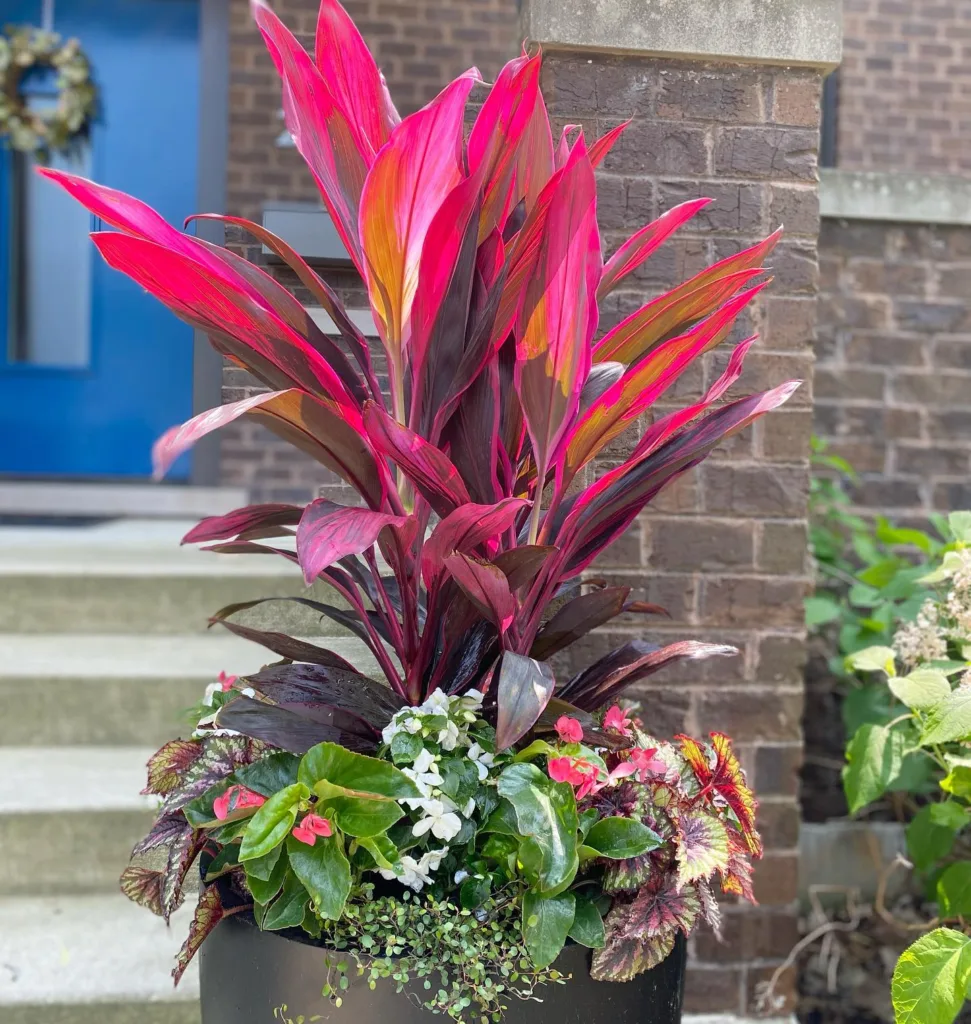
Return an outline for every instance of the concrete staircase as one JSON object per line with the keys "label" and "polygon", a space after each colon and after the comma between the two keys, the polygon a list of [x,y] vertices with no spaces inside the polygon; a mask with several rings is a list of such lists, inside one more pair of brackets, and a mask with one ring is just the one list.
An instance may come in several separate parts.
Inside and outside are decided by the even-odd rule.
{"label": "concrete staircase", "polygon": [[[199,1024],[198,979],[193,970],[174,991],[170,976],[174,955],[184,939],[193,908],[183,907],[170,928],[120,895],[116,883],[131,847],[151,823],[153,800],[140,796],[146,759],[164,740],[187,732],[182,712],[195,703],[218,672],[251,673],[274,656],[222,630],[206,630],[207,616],[226,604],[257,597],[306,593],[295,569],[281,558],[217,555],[177,547],[187,523],[132,521],[82,528],[0,528],[0,1019],[6,1024]],[[358,641],[296,606],[274,603],[241,616],[240,621],[313,636],[328,635],[327,645],[371,670]]]}

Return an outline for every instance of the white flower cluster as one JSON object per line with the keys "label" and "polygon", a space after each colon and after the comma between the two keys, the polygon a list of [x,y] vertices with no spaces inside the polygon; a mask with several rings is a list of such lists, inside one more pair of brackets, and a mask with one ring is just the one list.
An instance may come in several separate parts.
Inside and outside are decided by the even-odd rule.
{"label": "white flower cluster", "polygon": [[[430,834],[444,844],[443,848],[425,852],[419,860],[407,855],[401,857],[402,873],[381,869],[381,875],[389,880],[395,878],[416,891],[431,882],[431,874],[437,871],[448,850],[448,844],[463,828],[463,818],[470,819],[475,811],[475,801],[471,797],[460,807],[441,789],[444,780],[440,772],[440,755],[423,746],[411,764],[401,769],[415,784],[422,796],[401,801],[422,814],[412,827],[413,836],[419,837]],[[486,780],[494,755],[469,736],[469,729],[478,719],[484,697],[478,690],[471,690],[460,696],[449,696],[437,688],[421,705],[401,709],[383,731],[382,738],[390,747],[398,733],[419,735],[447,752],[459,752],[475,765],[480,782]]]}
{"label": "white flower cluster", "polygon": [[928,599],[924,603],[914,622],[905,624],[899,627],[893,639],[893,648],[904,664],[911,668],[923,662],[941,660],[947,657],[946,633],[939,623],[938,607],[934,600]]}

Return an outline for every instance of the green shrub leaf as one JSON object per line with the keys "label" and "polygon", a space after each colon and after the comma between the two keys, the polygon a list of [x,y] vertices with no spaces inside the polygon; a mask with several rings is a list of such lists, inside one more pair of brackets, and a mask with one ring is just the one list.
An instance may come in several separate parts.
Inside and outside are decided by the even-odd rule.
{"label": "green shrub leaf", "polygon": [[562,950],[574,921],[576,900],[572,893],[566,892],[548,898],[528,891],[523,898],[522,920],[525,945],[535,966],[540,968],[550,965]]}
{"label": "green shrub leaf", "polygon": [[804,599],[805,612],[805,619],[807,628],[812,629],[833,621],[839,618],[841,610],[839,602],[828,596],[817,595]]}
{"label": "green shrub leaf", "polygon": [[849,669],[856,671],[883,671],[889,676],[895,676],[895,653],[890,647],[874,646],[855,652],[847,657],[846,664]]}
{"label": "green shrub leaf", "polygon": [[963,739],[971,735],[971,690],[956,690],[939,703],[928,713],[921,738],[923,744],[938,744]]}
{"label": "green shrub leaf", "polygon": [[842,771],[844,788],[851,815],[882,795],[900,770],[906,745],[906,737],[902,732],[880,725],[864,725],[856,732],[846,750],[847,764]]}
{"label": "green shrub leaf", "polygon": [[309,895],[303,884],[292,871],[287,871],[280,896],[267,908],[261,927],[266,930],[277,930],[297,927],[302,924],[306,911]]}
{"label": "green shrub leaf", "polygon": [[956,540],[965,543],[971,542],[971,512],[967,511],[957,511],[951,513],[948,517],[948,526]]}
{"label": "green shrub leaf", "polygon": [[921,809],[907,827],[906,834],[908,853],[911,860],[919,871],[927,871],[950,852],[958,832],[967,822],[966,812],[959,817],[947,808],[961,808],[949,802],[944,804],[928,804]]}
{"label": "green shrub leaf", "polygon": [[373,837],[384,833],[405,814],[397,803],[390,800],[342,796],[335,796],[320,800],[314,809],[315,813],[330,820],[343,832],[354,837]]}
{"label": "green shrub leaf", "polygon": [[945,674],[936,670],[927,668],[919,668],[907,676],[889,679],[889,687],[894,696],[910,709],[925,710],[930,709],[950,697],[952,690]]}
{"label": "green shrub leaf", "polygon": [[585,838],[584,843],[598,852],[601,857],[621,860],[635,857],[661,846],[661,837],[637,820],[621,817],[607,817],[599,820],[591,827]]}
{"label": "green shrub leaf", "polygon": [[940,917],[971,917],[971,861],[962,861],[950,865],[938,879],[936,889]]}
{"label": "green shrub leaf", "polygon": [[900,955],[892,980],[892,999],[898,1024],[951,1024],[964,1003],[965,994],[971,975],[971,940],[960,932],[945,928],[939,928],[921,937]]}

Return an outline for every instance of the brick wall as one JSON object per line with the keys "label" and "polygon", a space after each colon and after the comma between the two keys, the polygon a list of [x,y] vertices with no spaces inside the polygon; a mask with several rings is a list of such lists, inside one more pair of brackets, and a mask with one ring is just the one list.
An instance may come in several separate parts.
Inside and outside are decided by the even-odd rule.
{"label": "brick wall", "polygon": [[967,303],[971,290],[971,228],[825,220],[820,239],[821,287],[819,340],[817,350],[815,429],[835,453],[845,456],[862,475],[856,502],[899,521],[924,519],[929,511],[971,507],[971,315]]}
{"label": "brick wall", "polygon": [[961,0],[844,0],[844,57],[840,72],[838,135],[838,167],[852,169],[957,173],[971,170],[971,145],[967,139],[971,123],[971,5]]}
{"label": "brick wall", "polygon": [[[601,169],[598,208],[609,249],[674,203],[705,194],[717,202],[618,291],[603,316],[606,327],[662,289],[762,237],[784,220],[789,233],[770,261],[775,280],[765,298],[733,340],[761,331],[736,395],[796,377],[808,380],[789,405],[734,440],[662,497],[596,567],[598,575],[635,586],[638,597],[666,605],[673,620],[649,631],[673,639],[691,635],[736,644],[742,656],[664,673],[643,692],[644,717],[658,732],[726,730],[734,737],[760,794],[767,856],[755,873],[759,908],[727,907],[725,945],[699,934],[693,941],[694,957],[686,989],[687,1007],[691,1011],[751,1012],[753,991],[794,944],[798,830],[797,771],[801,758],[802,661],[802,599],[805,589],[807,458],[811,416],[812,348],[816,313],[818,216],[816,172],[819,79],[814,72],[593,57],[548,55],[543,88],[556,122],[578,122],[599,134],[631,114],[635,120]],[[569,649],[574,668],[645,630],[641,619],[589,638]],[[728,352],[722,351],[683,380],[672,397],[679,404],[711,382],[725,364]]]}

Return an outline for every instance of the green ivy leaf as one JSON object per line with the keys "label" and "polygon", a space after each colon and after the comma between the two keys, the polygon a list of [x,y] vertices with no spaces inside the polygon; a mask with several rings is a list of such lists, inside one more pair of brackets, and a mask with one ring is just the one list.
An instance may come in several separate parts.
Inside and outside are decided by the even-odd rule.
{"label": "green ivy leaf", "polygon": [[524,942],[534,965],[539,968],[545,967],[552,963],[562,950],[574,921],[576,900],[573,893],[565,892],[555,896],[545,897],[531,891],[524,894],[522,914]]}
{"label": "green ivy leaf", "polygon": [[921,738],[921,743],[930,745],[950,742],[968,737],[971,733],[971,690],[956,690],[939,703],[928,713]]}
{"label": "green ivy leaf", "polygon": [[569,937],[579,944],[591,948],[603,948],[605,944],[605,930],[603,918],[595,903],[578,895],[576,899],[575,913],[573,922],[568,933]]}
{"label": "green ivy leaf", "polygon": [[497,784],[498,794],[510,802],[515,813],[517,833],[521,838],[519,855],[525,876],[538,891],[549,893],[569,884],[575,875],[579,864],[577,850],[578,816],[573,788],[567,783],[556,783],[533,764],[510,764],[500,775]]}
{"label": "green ivy leaf", "polygon": [[276,848],[286,837],[292,828],[296,818],[298,802],[309,798],[311,792],[305,785],[298,783],[287,787],[272,796],[261,806],[250,820],[243,835],[239,860],[244,863],[264,856]]}
{"label": "green ivy leaf", "polygon": [[937,881],[936,896],[941,917],[971,917],[971,861],[961,861],[948,866]]}
{"label": "green ivy leaf", "polygon": [[585,838],[584,844],[596,850],[600,856],[611,859],[623,860],[639,856],[660,846],[662,842],[661,837],[640,822],[633,819],[622,817],[605,817],[596,822],[590,829]]}
{"label": "green ivy leaf", "polygon": [[931,709],[951,695],[951,688],[947,678],[942,672],[927,668],[920,668],[906,676],[889,679],[889,687],[894,696],[910,709],[924,710]]}
{"label": "green ivy leaf", "polygon": [[856,671],[883,671],[889,676],[895,676],[895,653],[890,647],[874,646],[855,652],[847,657],[846,664],[849,669]]}
{"label": "green ivy leaf", "polygon": [[351,888],[351,876],[350,865],[343,849],[343,839],[339,833],[329,837],[318,837],[312,847],[290,836],[287,842],[287,850],[292,870],[305,887],[317,912],[325,919],[336,920],[340,918]]}
{"label": "green ivy leaf", "polygon": [[278,930],[297,927],[302,924],[309,900],[309,893],[293,871],[287,871],[280,896],[267,908],[261,927],[265,930]]}
{"label": "green ivy leaf", "polygon": [[420,798],[421,794],[411,779],[388,762],[351,751],[335,743],[323,742],[312,748],[303,756],[298,771],[299,781],[320,795],[347,795],[389,799]]}
{"label": "green ivy leaf", "polygon": [[921,937],[902,953],[895,969],[892,981],[892,998],[897,1024],[951,1024],[962,1007],[971,974],[971,939],[960,932],[945,928],[939,928]]}
{"label": "green ivy leaf", "polygon": [[847,763],[843,770],[843,782],[850,813],[853,814],[882,795],[900,770],[906,745],[906,738],[903,732],[880,725],[864,725],[854,735],[846,750]]}

